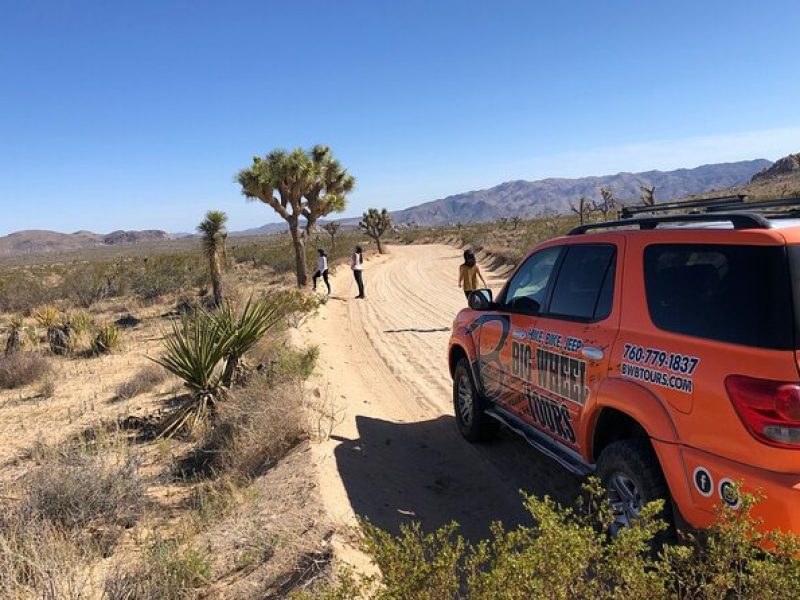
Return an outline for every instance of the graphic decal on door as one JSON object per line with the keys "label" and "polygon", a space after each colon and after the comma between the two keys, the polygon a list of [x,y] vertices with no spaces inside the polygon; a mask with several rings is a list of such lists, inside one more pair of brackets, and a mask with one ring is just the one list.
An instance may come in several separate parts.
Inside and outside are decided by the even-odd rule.
{"label": "graphic decal on door", "polygon": [[[511,371],[513,375],[537,387],[548,391],[561,398],[581,404],[585,403],[588,393],[588,389],[586,385],[586,362],[577,358],[542,348],[537,348],[535,352],[535,363],[532,348],[530,344],[513,340],[512,345],[512,360]],[[570,340],[575,338],[566,338]]]}
{"label": "graphic decal on door", "polygon": [[467,331],[470,335],[480,327],[489,323],[496,322],[500,323],[500,334],[495,347],[487,351],[481,346],[479,353],[479,362],[477,368],[484,393],[491,398],[497,398],[504,391],[506,375],[506,370],[502,362],[501,354],[509,337],[511,329],[510,317],[507,315],[487,314],[480,316],[468,326]]}

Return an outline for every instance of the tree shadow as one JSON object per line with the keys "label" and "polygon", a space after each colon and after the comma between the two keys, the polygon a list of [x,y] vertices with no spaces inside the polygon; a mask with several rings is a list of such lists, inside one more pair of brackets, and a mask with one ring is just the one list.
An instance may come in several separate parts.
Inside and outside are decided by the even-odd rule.
{"label": "tree shadow", "polygon": [[491,522],[500,521],[507,527],[533,522],[523,506],[520,490],[538,496],[549,495],[561,503],[572,505],[580,490],[581,479],[566,472],[556,463],[539,454],[518,437],[506,431],[500,432],[496,441],[481,445],[472,445],[461,439],[452,416],[442,416],[432,420],[412,423],[399,423],[359,415],[357,419],[358,438],[354,440],[333,436],[339,443],[335,451],[338,468],[351,503],[357,515],[390,532],[397,533],[402,524],[419,521],[427,532],[454,521],[460,522],[462,535],[473,541],[489,537]]}

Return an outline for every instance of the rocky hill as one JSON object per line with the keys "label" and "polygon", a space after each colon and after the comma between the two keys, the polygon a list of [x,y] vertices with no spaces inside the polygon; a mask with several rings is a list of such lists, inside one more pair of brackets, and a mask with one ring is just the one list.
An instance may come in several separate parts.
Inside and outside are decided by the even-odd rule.
{"label": "rocky hill", "polygon": [[800,174],[800,153],[795,154],[791,154],[778,160],[770,166],[763,169],[754,175],[749,183],[751,183],[788,176]]}
{"label": "rocky hill", "polygon": [[163,231],[156,230],[136,231],[117,231],[107,234],[97,234],[87,231],[80,231],[70,234],[40,230],[29,230],[16,232],[0,238],[0,257],[24,254],[38,254],[79,250],[101,246],[125,245],[149,241],[155,241],[172,239],[170,235]]}
{"label": "rocky hill", "polygon": [[515,216],[530,217],[543,214],[562,213],[569,211],[570,204],[582,196],[598,201],[600,188],[608,186],[622,202],[639,203],[640,185],[655,186],[655,200],[672,199],[717,190],[721,190],[745,184],[756,174],[772,166],[769,160],[756,160],[706,165],[695,168],[670,171],[651,171],[572,179],[554,178],[535,181],[510,181],[488,189],[463,193],[436,200],[393,213],[394,223],[416,223],[422,225],[439,225],[458,222],[464,223],[494,220],[498,218]]}

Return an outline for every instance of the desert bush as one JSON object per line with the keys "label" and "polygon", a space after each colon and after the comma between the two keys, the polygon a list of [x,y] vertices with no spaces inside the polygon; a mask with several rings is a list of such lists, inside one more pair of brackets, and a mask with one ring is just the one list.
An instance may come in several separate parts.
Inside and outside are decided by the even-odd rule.
{"label": "desert bush", "polygon": [[98,531],[105,539],[119,528],[131,526],[142,513],[145,505],[144,484],[139,476],[136,462],[130,457],[113,460],[107,456],[78,453],[59,453],[48,456],[48,460],[22,480],[23,495],[22,508],[27,514],[42,518],[67,530],[78,531]]}
{"label": "desert bush", "polygon": [[56,385],[52,375],[47,374],[41,381],[37,389],[37,395],[44,399],[49,399],[53,397],[55,393]]}
{"label": "desert bush", "polygon": [[0,506],[0,597],[11,600],[34,598],[45,600],[78,600],[86,597],[90,584],[91,572],[85,567],[95,556],[95,547],[70,531],[66,531],[49,521],[23,512],[17,506]]}
{"label": "desert bush", "polygon": [[0,389],[11,389],[31,384],[40,380],[51,372],[51,367],[49,361],[40,355],[32,352],[18,352],[7,356],[0,357]]}
{"label": "desert bush", "polygon": [[121,329],[112,323],[106,323],[99,326],[95,333],[91,348],[93,353],[97,355],[114,352],[120,348],[122,344],[122,338]]}
{"label": "desert bush", "polygon": [[274,357],[271,361],[272,366],[268,373],[275,383],[280,383],[299,380],[306,380],[312,375],[316,366],[319,356],[319,349],[316,345],[303,350],[282,344],[276,351]]}
{"label": "desert bush", "polygon": [[190,459],[185,470],[205,475],[226,473],[239,478],[248,478],[256,475],[280,459],[293,447],[307,436],[306,418],[303,406],[302,389],[296,385],[273,386],[266,378],[257,375],[246,386],[239,388],[220,406],[213,427],[209,428],[200,446]]}
{"label": "desert bush", "polygon": [[201,309],[185,315],[180,322],[173,322],[171,335],[165,336],[163,356],[153,360],[168,371],[183,380],[190,393],[185,400],[164,422],[162,436],[170,436],[181,430],[191,430],[207,420],[215,411],[218,403],[228,395],[233,385],[238,367],[245,353],[253,347],[268,331],[277,327],[290,316],[307,309],[314,303],[298,292],[273,295],[256,301],[249,300],[239,312],[228,306],[216,312],[211,312]]}
{"label": "desert bush", "polygon": [[475,545],[462,539],[455,523],[425,534],[417,524],[404,525],[396,536],[367,523],[362,525],[362,544],[380,570],[380,582],[374,577],[357,576],[345,571],[337,584],[312,593],[300,593],[295,598],[336,600],[345,598],[406,600],[431,599],[520,600],[530,598],[569,599],[573,598],[724,599],[794,598],[800,579],[799,537],[786,533],[761,533],[751,511],[756,499],[743,493],[740,509],[719,509],[717,522],[709,529],[680,543],[664,545],[659,553],[653,551],[654,538],[666,527],[659,519],[660,503],[649,504],[633,527],[624,529],[615,538],[605,534],[611,516],[595,481],[587,489],[590,500],[574,511],[545,498],[529,497],[524,501],[536,524],[507,531],[495,523],[491,537]]}
{"label": "desert bush", "polygon": [[105,597],[109,600],[179,600],[195,597],[196,590],[209,582],[212,574],[209,560],[205,553],[195,548],[182,546],[176,539],[164,539],[157,536],[148,541],[143,557],[132,565],[121,566],[106,579],[105,588]]}
{"label": "desert bush", "polygon": [[68,313],[65,318],[65,323],[69,324],[75,335],[79,337],[87,333],[91,330],[93,323],[93,318],[86,310],[76,310]]}
{"label": "desert bush", "polygon": [[116,393],[117,398],[122,399],[129,399],[151,391],[163,382],[166,378],[164,370],[154,365],[150,365],[140,369],[133,376],[118,387]]}
{"label": "desert bush", "polygon": [[55,288],[48,285],[40,272],[9,271],[0,275],[0,313],[7,312],[18,312],[29,314],[35,307],[52,302],[58,299],[58,294]]}
{"label": "desert bush", "polygon": [[63,296],[81,307],[88,308],[105,299],[119,294],[116,278],[118,270],[117,264],[101,263],[85,263],[72,268],[70,272],[64,277],[62,288]]}

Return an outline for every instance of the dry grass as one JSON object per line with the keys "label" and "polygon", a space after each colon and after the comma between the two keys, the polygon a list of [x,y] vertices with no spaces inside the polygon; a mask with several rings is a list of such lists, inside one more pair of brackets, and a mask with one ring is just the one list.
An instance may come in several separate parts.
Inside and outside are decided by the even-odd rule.
{"label": "dry grass", "polygon": [[0,389],[12,389],[31,384],[40,380],[51,372],[50,362],[39,354],[27,352],[28,353],[18,353],[3,357],[0,357]]}
{"label": "dry grass", "polygon": [[133,376],[118,387],[116,393],[117,398],[122,399],[130,399],[142,394],[147,393],[152,391],[166,380],[166,374],[163,368],[155,365],[149,365],[136,372]]}
{"label": "dry grass", "polygon": [[195,590],[207,584],[212,576],[206,553],[191,546],[185,546],[175,539],[166,539],[156,536],[149,540],[141,559],[131,565],[121,566],[111,573],[105,582],[104,597],[108,600],[179,600],[195,597]]}
{"label": "dry grass", "polygon": [[266,377],[259,375],[251,379],[247,387],[240,388],[226,401],[221,403],[214,426],[209,428],[203,441],[183,467],[187,473],[208,475],[226,473],[235,477],[246,478],[257,476],[282,457],[294,446],[307,437],[307,421],[303,406],[302,388],[297,384],[286,383],[278,386],[271,386]]}
{"label": "dry grass", "polygon": [[144,484],[138,473],[138,466],[132,457],[93,455],[82,453],[63,454],[54,452],[42,465],[29,473],[22,481],[24,495],[21,504],[22,512],[41,518],[68,530],[90,532],[103,537],[103,541],[109,541],[124,528],[131,527],[143,513],[145,506]]}
{"label": "dry grass", "polygon": [[30,514],[19,509],[6,506],[0,512],[0,597],[10,600],[38,598],[44,600],[76,600],[86,597],[91,582],[87,565],[95,557],[95,549],[74,532],[70,532],[43,518],[31,518]]}

